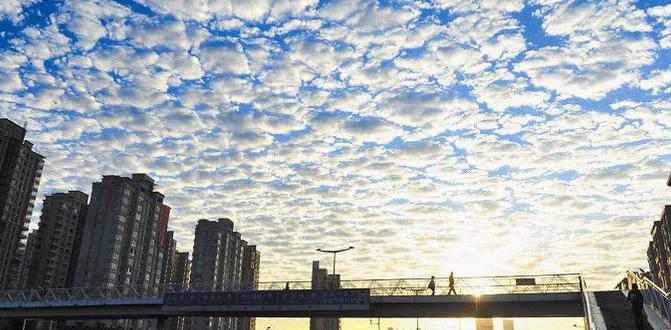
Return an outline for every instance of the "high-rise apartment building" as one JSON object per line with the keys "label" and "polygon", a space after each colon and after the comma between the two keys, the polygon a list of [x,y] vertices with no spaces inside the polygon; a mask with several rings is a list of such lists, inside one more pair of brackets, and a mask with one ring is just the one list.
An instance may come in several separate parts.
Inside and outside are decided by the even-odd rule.
{"label": "high-rise apartment building", "polygon": [[[222,290],[236,289],[241,287],[243,270],[243,259],[246,243],[241,239],[241,234],[233,230],[234,223],[229,219],[223,218],[216,221],[199,220],[195,232],[190,284],[191,288],[210,287]],[[238,320],[234,318],[213,317],[215,318],[190,318],[188,328],[196,330],[238,330]]]}
{"label": "high-rise apartment building", "polygon": [[88,195],[80,191],[71,191],[67,193],[56,193],[45,197],[43,204],[42,213],[40,219],[39,228],[36,232],[36,242],[27,283],[28,288],[57,288],[72,287],[79,250],[88,208]]}
{"label": "high-rise apartment building", "polygon": [[28,235],[23,253],[22,260],[19,269],[19,282],[18,289],[25,289],[29,287],[29,285],[31,266],[33,264],[33,260],[35,252],[35,248],[37,239],[37,233],[34,231]]}
{"label": "high-rise apartment building", "polygon": [[163,242],[159,245],[159,249],[161,252],[161,259],[157,259],[160,264],[161,271],[159,283],[162,285],[174,284],[177,270],[178,253],[177,248],[177,242],[174,238],[174,231],[168,231],[162,240]]}
{"label": "high-rise apartment building", "polygon": [[221,276],[219,272],[219,246],[222,239],[222,231],[219,223],[215,221],[211,221],[202,219],[198,221],[195,231],[194,242],[192,256],[191,274],[190,281],[192,287],[210,287],[220,281]]}
{"label": "high-rise apartment building", "polygon": [[[131,178],[108,175],[103,177],[102,181],[93,184],[89,208],[84,228],[74,281],[74,286],[112,286],[137,285],[149,287],[158,285],[160,279],[158,239],[160,222],[165,219],[163,203],[164,196],[155,190],[154,180],[145,174],[133,174]],[[97,327],[122,325],[125,329],[144,329],[148,322],[144,320],[119,320],[97,325],[87,325]]]}
{"label": "high-rise apartment building", "polygon": [[[243,251],[241,273],[241,282],[243,286],[243,290],[258,290],[260,271],[260,257],[261,253],[257,250],[256,245],[248,245],[246,241],[242,240]],[[243,317],[245,318],[238,318],[238,330],[255,330],[256,325],[255,318]]]}
{"label": "high-rise apartment building", "polygon": [[177,255],[176,270],[175,272],[174,283],[182,285],[186,290],[190,281],[191,275],[191,261],[189,258],[189,252],[178,252]]}
{"label": "high-rise apartment building", "polygon": [[[173,272],[173,284],[177,285],[181,285],[182,289],[185,290],[188,288],[190,279],[191,266],[191,262],[189,259],[189,252],[178,252],[176,259],[175,268]],[[182,317],[178,317],[176,318],[171,318],[166,324],[166,330],[187,330],[186,323],[186,318]]]}
{"label": "high-rise apartment building", "polygon": [[[328,269],[320,268],[319,261],[313,261],[312,268],[311,288],[314,290],[327,289],[338,289],[340,286],[340,274],[328,274]],[[310,330],[341,330],[341,322],[339,318],[310,318]]]}
{"label": "high-rise apartment building", "polygon": [[[178,259],[177,242],[174,238],[174,231],[167,231],[164,237],[160,239],[159,247],[161,259],[158,260],[161,266],[161,271],[159,284],[161,289],[168,289],[169,286],[174,289],[182,289],[182,286],[175,282],[184,270],[178,269]],[[180,317],[171,317],[166,320],[164,327],[167,330],[178,329],[180,321],[184,319]]]}
{"label": "high-rise apartment building", "polygon": [[671,211],[671,206],[665,206],[662,213],[660,220],[654,222],[651,231],[652,240],[649,245],[647,253],[650,270],[650,274],[654,282],[667,291],[670,289],[671,279],[669,265],[669,234],[668,229],[669,219],[667,219],[667,215],[671,215],[671,212],[667,213],[667,211]]}
{"label": "high-rise apartment building", "polygon": [[[163,280],[166,279],[164,273],[166,266],[169,267],[168,272],[172,270],[173,263],[166,264],[167,260],[166,257],[174,257],[176,249],[176,240],[174,243],[175,252],[170,250],[173,246],[172,237],[168,238],[167,228],[171,209],[168,205],[162,205],[159,215],[159,219],[158,230],[156,234],[156,249],[157,253],[152,266],[156,271],[154,284],[164,283]],[[172,274],[168,273],[167,277],[168,281]]]}
{"label": "high-rise apartment building", "polygon": [[30,221],[44,164],[44,157],[32,150],[33,144],[25,140],[26,129],[3,117],[0,121],[0,290],[19,287],[19,270],[24,251],[22,242],[27,231],[27,225]]}
{"label": "high-rise apartment building", "polygon": [[[654,222],[651,231],[652,241],[650,241],[647,250],[648,262],[650,269],[650,276],[654,282],[666,291],[671,290],[671,269],[670,271],[671,262],[671,205],[666,205],[663,209],[660,219]],[[671,174],[667,181],[667,186],[671,187]]]}

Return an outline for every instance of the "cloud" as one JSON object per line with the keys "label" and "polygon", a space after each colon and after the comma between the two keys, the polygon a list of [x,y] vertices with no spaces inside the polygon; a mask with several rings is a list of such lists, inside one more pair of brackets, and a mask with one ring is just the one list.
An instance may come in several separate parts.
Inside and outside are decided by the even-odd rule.
{"label": "cloud", "polygon": [[341,132],[345,138],[348,138],[363,142],[372,142],[382,144],[389,142],[396,137],[401,135],[403,131],[400,129],[377,118],[371,117],[365,117],[360,119],[350,119],[342,126],[342,130]]}
{"label": "cloud", "polygon": [[636,70],[642,66],[653,62],[653,56],[656,45],[650,38],[632,39],[623,38],[611,40],[606,44],[600,44],[596,46],[583,46],[571,49],[562,47],[551,46],[527,52],[524,60],[515,65],[515,70],[527,74],[535,84],[555,91],[564,97],[573,96],[590,99],[599,99],[609,92],[629,83],[637,80],[639,76]]}
{"label": "cloud", "polygon": [[668,69],[664,70],[656,70],[651,72],[649,78],[643,79],[640,82],[640,87],[647,90],[651,90],[655,93],[657,93],[663,88],[671,84],[671,70]]}
{"label": "cloud", "polygon": [[244,53],[241,45],[237,44],[225,44],[213,43],[201,46],[199,56],[202,62],[203,67],[209,72],[218,73],[223,73],[242,74],[249,73],[249,69],[246,55]]}
{"label": "cloud", "polygon": [[15,24],[19,23],[21,21],[25,18],[23,9],[37,2],[37,0],[7,0],[0,3],[0,20],[8,20]]}
{"label": "cloud", "polygon": [[3,71],[0,71],[0,91],[8,93],[12,93],[20,91],[24,89],[25,87],[22,82],[21,77],[15,72],[11,71],[7,72]]}

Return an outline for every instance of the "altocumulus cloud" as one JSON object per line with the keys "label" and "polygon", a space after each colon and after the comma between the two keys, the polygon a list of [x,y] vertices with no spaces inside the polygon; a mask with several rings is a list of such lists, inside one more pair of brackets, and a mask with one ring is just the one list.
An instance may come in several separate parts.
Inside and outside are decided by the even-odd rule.
{"label": "altocumulus cloud", "polygon": [[354,245],[356,256],[341,259],[347,277],[441,275],[454,268],[459,274],[584,271],[604,286],[611,286],[623,268],[645,266],[646,232],[670,194],[664,185],[671,163],[671,67],[671,5],[651,7],[637,1],[373,1],[202,0],[198,1],[11,0],[0,3],[0,115],[29,124],[30,138],[48,159],[40,195],[71,189],[90,191],[90,183],[104,174],[147,173],[155,177],[174,210],[170,229],[176,230],[180,249],[191,249],[193,222],[202,217],[231,216],[246,238],[262,246],[264,278],[307,277],[313,249],[319,246]]}

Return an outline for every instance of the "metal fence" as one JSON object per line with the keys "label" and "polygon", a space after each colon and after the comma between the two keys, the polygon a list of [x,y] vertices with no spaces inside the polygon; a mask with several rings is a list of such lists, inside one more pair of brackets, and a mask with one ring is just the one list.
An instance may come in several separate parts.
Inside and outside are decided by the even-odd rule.
{"label": "metal fence", "polygon": [[581,276],[580,280],[581,286],[581,303],[583,308],[584,314],[584,329],[589,330],[606,330],[605,323],[603,321],[603,317],[600,310],[597,308],[593,308],[598,306],[595,300],[593,293],[588,290],[587,285],[585,279]]}
{"label": "metal fence", "polygon": [[[212,291],[250,291],[283,290],[287,289],[294,290],[308,290],[313,288],[313,283],[309,281],[277,281],[245,284],[206,283],[202,284],[169,284],[157,287],[143,285],[127,286],[21,290],[17,291],[0,291],[0,304],[11,304],[30,302],[86,301],[95,301],[151,299],[160,299],[165,292]],[[454,291],[460,295],[514,294],[531,293],[547,293],[580,292],[580,275],[576,273],[564,274],[521,275],[480,277],[454,277]],[[428,289],[430,278],[403,278],[401,279],[383,279],[343,280],[333,287],[325,283],[315,283],[315,288],[324,289],[351,289],[358,288],[371,289],[371,296],[389,296],[432,295],[432,290]],[[436,295],[447,295],[451,289],[449,277],[434,278]]]}
{"label": "metal fence", "polygon": [[667,322],[671,321],[671,292],[666,292],[652,281],[648,278],[643,276],[637,272],[633,272],[628,270],[626,274],[627,276],[627,282],[623,281],[618,285],[621,290],[629,290],[632,283],[637,283],[640,291],[642,292],[645,302],[654,308]]}

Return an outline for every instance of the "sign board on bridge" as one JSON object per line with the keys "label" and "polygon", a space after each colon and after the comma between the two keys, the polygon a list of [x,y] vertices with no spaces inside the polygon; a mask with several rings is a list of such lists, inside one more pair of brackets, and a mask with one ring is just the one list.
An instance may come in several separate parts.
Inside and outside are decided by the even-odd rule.
{"label": "sign board on bridge", "polygon": [[293,290],[271,291],[229,291],[207,292],[175,292],[165,293],[163,297],[163,310],[170,311],[234,311],[275,310],[320,310],[324,311],[333,310],[365,310],[369,308],[370,300],[370,289],[340,289],[338,290]]}
{"label": "sign board on bridge", "polygon": [[521,286],[534,286],[536,285],[536,281],[535,278],[517,278],[516,281],[516,285]]}

